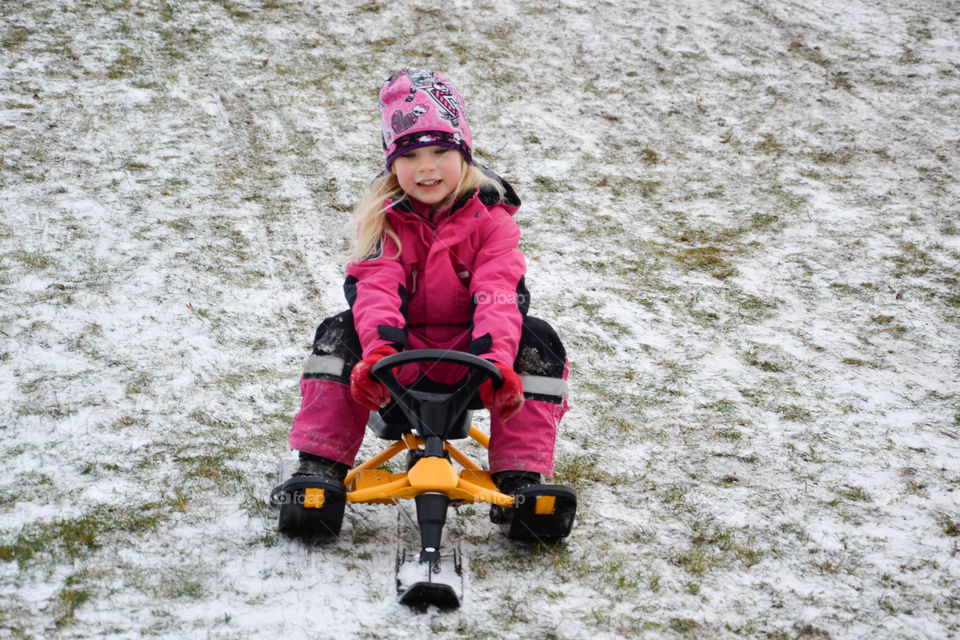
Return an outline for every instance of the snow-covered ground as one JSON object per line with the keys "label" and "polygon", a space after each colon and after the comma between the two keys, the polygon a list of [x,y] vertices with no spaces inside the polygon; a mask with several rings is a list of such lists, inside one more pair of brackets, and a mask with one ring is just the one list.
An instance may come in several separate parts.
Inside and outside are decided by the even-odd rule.
{"label": "snow-covered ground", "polygon": [[[960,7],[950,0],[610,1],[348,2],[253,0],[3,0],[0,11],[0,637],[329,638],[945,638],[960,634]],[[572,538],[552,550],[513,546],[492,529],[483,509],[463,508],[452,526],[468,559],[466,606],[456,612],[413,614],[393,602],[394,509],[351,507],[340,539],[308,546],[280,537],[265,502],[298,400],[298,375],[317,321],[345,307],[340,288],[350,206],[381,165],[375,93],[388,74],[407,64],[442,70],[467,96],[479,159],[511,180],[525,203],[519,213],[535,315],[549,319],[564,337],[572,363],[572,404],[558,444],[557,480],[577,487],[582,507]]]}

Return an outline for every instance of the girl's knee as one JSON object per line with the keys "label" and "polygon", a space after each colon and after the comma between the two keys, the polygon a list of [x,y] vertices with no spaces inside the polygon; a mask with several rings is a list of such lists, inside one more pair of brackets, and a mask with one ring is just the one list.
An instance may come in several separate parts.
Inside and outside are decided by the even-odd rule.
{"label": "girl's knee", "polygon": [[361,347],[354,323],[352,311],[345,311],[322,321],[316,332],[311,351],[304,368],[303,375],[305,379],[331,380],[348,384],[350,372],[361,356]]}
{"label": "girl's knee", "polygon": [[515,368],[520,375],[523,384],[525,398],[539,400],[554,404],[563,404],[567,395],[567,362],[565,349],[557,333],[549,323],[538,318],[528,316],[524,322]]}

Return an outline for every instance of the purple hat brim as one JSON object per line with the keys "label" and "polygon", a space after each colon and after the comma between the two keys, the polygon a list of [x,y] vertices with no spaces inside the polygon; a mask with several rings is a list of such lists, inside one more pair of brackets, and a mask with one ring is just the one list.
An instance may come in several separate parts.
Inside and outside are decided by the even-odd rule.
{"label": "purple hat brim", "polygon": [[458,151],[462,154],[468,164],[472,164],[472,156],[470,148],[464,143],[456,141],[450,133],[438,131],[420,131],[403,136],[394,142],[394,151],[387,155],[385,167],[389,170],[396,158],[406,153],[419,148],[433,146],[438,146]]}

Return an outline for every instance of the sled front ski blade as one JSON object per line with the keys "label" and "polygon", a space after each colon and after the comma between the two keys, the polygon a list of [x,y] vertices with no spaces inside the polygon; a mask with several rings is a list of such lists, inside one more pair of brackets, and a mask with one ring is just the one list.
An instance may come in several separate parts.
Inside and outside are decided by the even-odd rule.
{"label": "sled front ski blade", "polygon": [[431,606],[444,610],[459,608],[462,600],[463,592],[462,558],[458,551],[442,555],[436,560],[420,562],[418,553],[409,554],[405,551],[398,551],[396,566],[396,584],[400,603],[419,611],[424,611]]}
{"label": "sled front ski blade", "polygon": [[272,496],[279,504],[278,530],[288,535],[303,538],[334,536],[339,534],[343,522],[346,500],[346,493],[343,485],[326,479],[308,476],[290,478],[274,491]]}
{"label": "sled front ski blade", "polygon": [[576,512],[577,500],[576,491],[572,488],[560,485],[550,485],[541,484],[525,487],[520,490],[516,497],[512,515],[509,522],[503,529],[510,540],[548,543],[552,543],[564,538],[570,533]]}

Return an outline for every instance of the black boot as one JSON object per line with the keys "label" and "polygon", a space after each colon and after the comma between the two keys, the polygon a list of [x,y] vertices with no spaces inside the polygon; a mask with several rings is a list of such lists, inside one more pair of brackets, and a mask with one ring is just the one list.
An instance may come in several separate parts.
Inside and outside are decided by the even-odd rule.
{"label": "black boot", "polygon": [[309,476],[321,478],[342,483],[350,469],[349,465],[323,457],[303,452],[299,452],[299,458],[300,462],[298,467],[291,477],[304,477]]}
{"label": "black boot", "polygon": [[[298,467],[291,476],[291,478],[315,478],[319,480],[326,480],[337,483],[342,486],[350,467],[346,464],[337,462],[330,459],[303,452],[299,452],[299,458],[300,462]],[[285,501],[283,496],[285,483],[281,482],[271,492],[269,500],[271,506],[278,507]]]}
{"label": "black boot", "polygon": [[271,503],[279,508],[278,529],[290,536],[305,538],[335,536],[339,534],[343,521],[346,498],[345,478],[349,470],[349,465],[300,451],[298,467],[291,477],[275,488],[271,494]]}
{"label": "black boot", "polygon": [[[525,471],[509,470],[495,473],[491,476],[500,492],[512,496],[516,496],[520,490],[528,486],[541,484],[543,479],[541,473]],[[496,524],[508,524],[514,512],[514,508],[495,505],[491,505],[490,520]]]}

